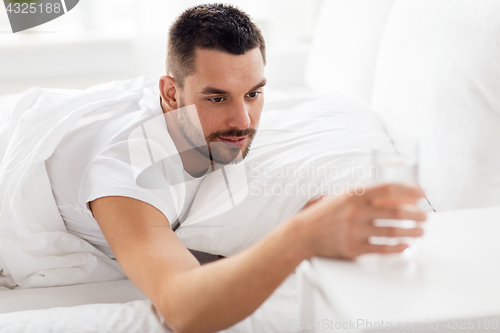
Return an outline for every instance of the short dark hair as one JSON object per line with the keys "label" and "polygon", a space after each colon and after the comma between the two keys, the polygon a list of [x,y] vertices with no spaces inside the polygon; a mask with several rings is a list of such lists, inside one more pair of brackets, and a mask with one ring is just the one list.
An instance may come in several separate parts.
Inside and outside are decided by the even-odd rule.
{"label": "short dark hair", "polygon": [[173,24],[169,31],[167,54],[167,74],[172,75],[181,88],[183,87],[184,79],[195,72],[195,63],[194,59],[196,48],[210,49],[235,55],[241,55],[259,46],[265,65],[266,59],[265,41],[259,28],[254,24],[246,13],[231,5],[216,3],[198,5],[184,11]]}

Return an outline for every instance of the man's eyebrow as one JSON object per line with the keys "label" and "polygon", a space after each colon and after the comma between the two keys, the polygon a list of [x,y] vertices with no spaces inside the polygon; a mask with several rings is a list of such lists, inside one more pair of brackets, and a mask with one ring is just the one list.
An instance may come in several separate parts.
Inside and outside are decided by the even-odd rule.
{"label": "man's eyebrow", "polygon": [[201,94],[209,95],[213,94],[222,95],[228,95],[229,93],[229,92],[217,88],[209,87],[205,87],[201,92]]}
{"label": "man's eyebrow", "polygon": [[264,79],[262,81],[251,89],[249,90],[252,91],[256,90],[266,85],[267,81],[268,80]]}
{"label": "man's eyebrow", "polygon": [[[201,94],[208,95],[216,94],[217,95],[227,95],[231,94],[227,91],[220,89],[212,87],[205,87],[201,92]],[[249,91],[253,91],[257,89],[266,85],[267,81],[266,79],[263,79],[261,82],[249,90]]]}

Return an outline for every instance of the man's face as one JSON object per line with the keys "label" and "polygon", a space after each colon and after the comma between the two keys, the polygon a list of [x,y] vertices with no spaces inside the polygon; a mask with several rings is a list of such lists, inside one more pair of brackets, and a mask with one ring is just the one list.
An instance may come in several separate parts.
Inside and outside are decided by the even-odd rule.
{"label": "man's face", "polygon": [[241,55],[234,55],[217,51],[204,49],[197,49],[195,57],[195,73],[185,78],[183,89],[177,90],[178,96],[179,108],[194,104],[197,110],[200,122],[203,129],[203,135],[196,127],[185,112],[179,112],[179,120],[180,128],[185,139],[195,147],[200,146],[200,142],[206,141],[209,147],[197,149],[203,154],[215,162],[221,164],[227,164],[236,159],[240,152],[244,158],[249,151],[250,145],[255,135],[264,103],[263,88],[265,83],[263,58],[258,47]]}

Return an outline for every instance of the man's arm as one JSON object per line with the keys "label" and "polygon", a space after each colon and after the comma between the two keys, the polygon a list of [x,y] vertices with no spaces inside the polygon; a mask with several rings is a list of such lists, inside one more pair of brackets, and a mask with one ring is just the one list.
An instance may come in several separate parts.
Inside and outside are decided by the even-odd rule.
{"label": "man's arm", "polygon": [[172,231],[166,218],[160,211],[146,203],[126,197],[105,197],[97,199],[90,203],[93,214],[124,272],[149,298],[163,317],[176,332],[214,332],[228,327],[240,321],[255,311],[297,266],[302,260],[317,255],[340,258],[352,258],[360,254],[370,252],[401,252],[406,245],[390,246],[371,245],[367,241],[368,236],[421,236],[422,229],[402,229],[386,227],[375,227],[370,223],[375,218],[391,218],[425,220],[425,213],[418,211],[408,211],[397,208],[402,203],[415,203],[423,194],[420,189],[399,185],[385,185],[369,189],[362,196],[348,195],[335,199],[323,200],[303,210],[279,226],[264,238],[249,248],[233,256],[201,266]]}

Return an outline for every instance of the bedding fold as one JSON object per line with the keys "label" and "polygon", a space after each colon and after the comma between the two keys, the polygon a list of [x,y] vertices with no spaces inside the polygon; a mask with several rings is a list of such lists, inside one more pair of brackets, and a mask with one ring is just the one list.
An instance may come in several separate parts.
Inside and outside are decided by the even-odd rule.
{"label": "bedding fold", "polygon": [[51,90],[34,88],[22,94],[15,105],[0,111],[1,124],[0,129],[0,215],[0,286],[12,288],[46,287],[124,279],[125,275],[116,261],[111,259],[86,241],[68,232],[62,219],[52,193],[44,162],[51,155],[62,138],[82,117],[104,111],[121,103],[138,102],[141,98],[146,87],[156,84],[152,78],[141,77],[130,81],[116,81],[92,87],[83,91],[63,90]]}

